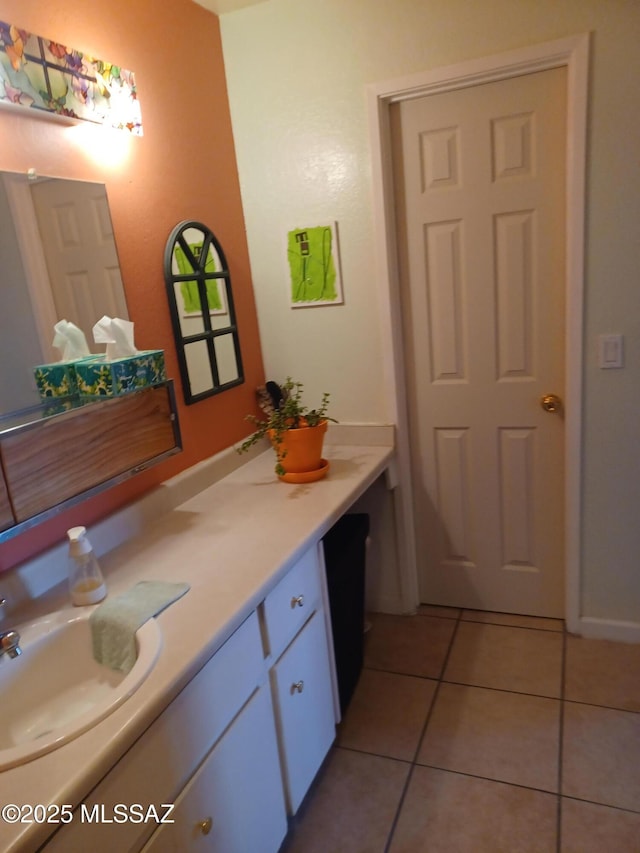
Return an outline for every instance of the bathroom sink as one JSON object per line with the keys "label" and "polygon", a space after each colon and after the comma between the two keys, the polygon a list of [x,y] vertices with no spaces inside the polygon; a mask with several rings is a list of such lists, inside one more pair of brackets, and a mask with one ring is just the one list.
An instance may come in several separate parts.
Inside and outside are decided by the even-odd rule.
{"label": "bathroom sink", "polygon": [[62,611],[16,627],[20,634],[21,655],[13,660],[3,655],[0,664],[0,771],[21,764],[57,748],[88,730],[111,713],[134,693],[152,669],[161,648],[161,632],[155,619],[148,620],[136,633],[138,656],[133,668],[126,675],[99,664],[93,658],[89,616],[94,608],[87,608],[80,611]]}

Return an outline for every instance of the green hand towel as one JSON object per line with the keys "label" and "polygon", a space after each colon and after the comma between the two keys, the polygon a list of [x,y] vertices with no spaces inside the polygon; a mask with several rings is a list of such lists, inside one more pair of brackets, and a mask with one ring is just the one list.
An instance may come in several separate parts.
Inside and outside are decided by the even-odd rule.
{"label": "green hand towel", "polygon": [[154,581],[143,581],[138,583],[129,591],[106,601],[95,609],[90,618],[94,659],[98,662],[125,673],[129,672],[135,663],[137,655],[135,633],[147,620],[158,614],[188,591],[190,587],[188,583],[173,583]]}

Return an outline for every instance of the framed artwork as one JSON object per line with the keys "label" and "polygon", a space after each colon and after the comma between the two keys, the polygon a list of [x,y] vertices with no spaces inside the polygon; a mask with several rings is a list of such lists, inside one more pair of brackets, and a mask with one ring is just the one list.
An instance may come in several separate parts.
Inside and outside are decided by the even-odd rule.
{"label": "framed artwork", "polygon": [[287,249],[290,279],[290,303],[292,308],[333,305],[344,303],[341,282],[337,221],[326,225],[293,229],[287,233]]}

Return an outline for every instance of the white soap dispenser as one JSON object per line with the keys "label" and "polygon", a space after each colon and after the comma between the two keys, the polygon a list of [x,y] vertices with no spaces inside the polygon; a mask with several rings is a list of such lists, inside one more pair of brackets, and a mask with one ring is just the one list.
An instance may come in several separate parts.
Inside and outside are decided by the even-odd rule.
{"label": "white soap dispenser", "polygon": [[68,529],[67,534],[69,541],[69,584],[71,599],[74,605],[90,605],[99,602],[106,596],[107,590],[98,562],[91,545],[86,535],[86,527],[79,526]]}

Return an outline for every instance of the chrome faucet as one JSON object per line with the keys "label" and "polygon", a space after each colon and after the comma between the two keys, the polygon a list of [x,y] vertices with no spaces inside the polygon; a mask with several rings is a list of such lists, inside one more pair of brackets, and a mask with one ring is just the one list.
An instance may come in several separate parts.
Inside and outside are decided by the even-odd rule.
{"label": "chrome faucet", "polygon": [[[14,659],[20,655],[21,655],[22,651],[19,645],[20,641],[20,636],[17,631],[9,629],[5,631],[0,631],[0,657],[6,654],[12,659]],[[0,599],[0,608],[6,604],[6,599]]]}

